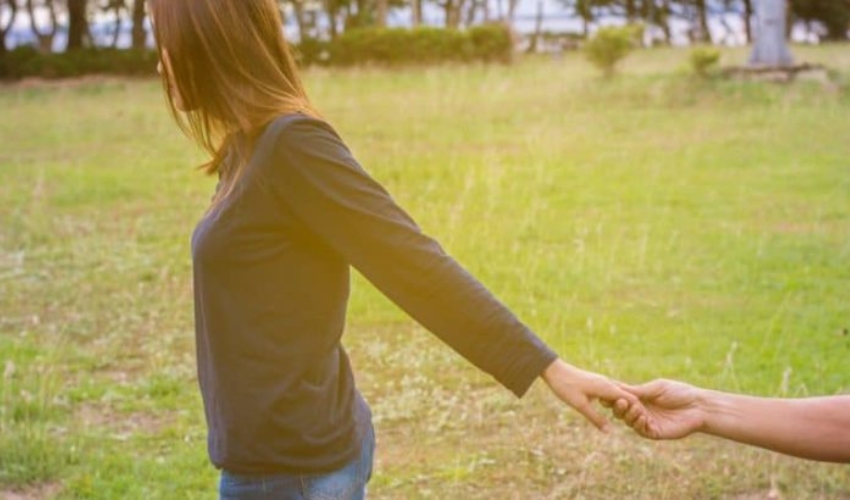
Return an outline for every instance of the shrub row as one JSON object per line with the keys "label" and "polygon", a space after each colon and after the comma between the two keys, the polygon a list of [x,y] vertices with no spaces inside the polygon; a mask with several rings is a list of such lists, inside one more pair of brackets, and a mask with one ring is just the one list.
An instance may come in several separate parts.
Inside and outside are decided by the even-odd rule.
{"label": "shrub row", "polygon": [[19,47],[0,57],[0,78],[11,79],[18,79],[26,77],[61,78],[80,76],[90,74],[110,74],[134,76],[155,74],[159,56],[153,51],[106,49],[92,49],[75,51],[67,53],[47,54],[40,53],[31,47]]}
{"label": "shrub row", "polygon": [[469,62],[474,61],[507,63],[512,59],[514,41],[509,27],[499,24],[474,26],[464,31],[429,27],[421,27],[412,29],[394,28],[365,28],[350,30],[331,41],[307,40],[296,46],[301,64],[310,66],[314,64],[348,66],[364,64],[387,65],[416,65],[449,62]]}
{"label": "shrub row", "polygon": [[[488,62],[510,62],[513,51],[513,40],[511,32],[506,26],[494,24],[474,27],[463,31],[424,27],[413,29],[384,29],[366,28],[350,30],[332,41],[305,40],[295,47],[302,65],[317,64],[347,66],[361,64],[389,65],[479,61]],[[18,79],[26,77],[61,78],[91,74],[140,75],[153,75],[159,56],[153,51],[105,49],[94,49],[54,54],[43,54],[31,47],[21,47],[0,56],[0,79]]]}

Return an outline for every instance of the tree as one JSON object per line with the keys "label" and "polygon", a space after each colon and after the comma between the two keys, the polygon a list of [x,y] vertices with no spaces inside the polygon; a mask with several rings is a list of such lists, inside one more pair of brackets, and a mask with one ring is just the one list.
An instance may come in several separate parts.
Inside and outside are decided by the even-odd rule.
{"label": "tree", "polygon": [[423,20],[423,0],[411,0],[411,13],[412,17],[411,21],[413,27],[417,27],[421,25]]}
{"label": "tree", "polygon": [[661,28],[667,45],[672,45],[672,30],[670,25],[670,21],[672,14],[671,0],[662,0],[660,5],[656,6],[654,0],[652,2],[653,7],[649,19],[651,23]]}
{"label": "tree", "polygon": [[4,25],[2,17],[0,20],[0,57],[4,55],[8,50],[6,42],[7,36],[15,22],[18,11],[17,0],[0,0],[0,9],[7,6],[9,14],[8,23]]}
{"label": "tree", "polygon": [[67,0],[67,5],[69,25],[68,30],[68,37],[66,50],[71,51],[78,50],[84,47],[86,40],[90,38],[87,11],[87,0]]}
{"label": "tree", "polygon": [[334,39],[338,36],[340,31],[339,22],[339,18],[342,5],[340,0],[323,0],[323,5],[328,19],[330,39]]}
{"label": "tree", "polygon": [[101,10],[105,13],[112,11],[114,15],[114,25],[111,44],[111,48],[116,48],[120,39],[120,36],[123,25],[124,13],[127,9],[126,0],[105,0],[105,3],[101,5]]}
{"label": "tree", "polygon": [[745,30],[746,39],[748,43],[752,43],[753,38],[752,29],[752,19],[754,11],[752,0],[743,0],[743,15]]}
{"label": "tree", "polygon": [[537,13],[535,17],[535,29],[531,39],[530,45],[527,49],[528,53],[536,53],[537,51],[542,32],[542,27],[544,15],[544,8],[542,0],[538,0],[537,5]]}
{"label": "tree", "polygon": [[598,0],[560,0],[560,3],[572,11],[573,14],[582,20],[583,34],[586,39],[589,36],[590,26],[596,19],[595,10],[599,4]]}
{"label": "tree", "polygon": [[791,13],[794,18],[801,20],[807,23],[818,22],[822,24],[826,29],[826,37],[830,40],[846,40],[848,36],[847,34],[850,23],[850,2],[843,0],[791,0]]}
{"label": "tree", "polygon": [[617,64],[633,50],[640,29],[633,25],[617,27],[605,27],[598,30],[594,36],[584,44],[583,50],[589,61],[602,71],[605,78],[610,78],[614,76]]}
{"label": "tree", "polygon": [[456,29],[460,26],[462,18],[462,14],[466,0],[444,0],[437,3],[444,10],[445,27],[451,29]]}
{"label": "tree", "polygon": [[147,35],[144,25],[146,17],[145,4],[145,0],[134,0],[132,15],[132,47],[135,49],[143,49],[146,47]]}
{"label": "tree", "polygon": [[793,64],[793,59],[787,45],[785,28],[787,20],[787,16],[785,0],[756,0],[756,11],[758,22],[758,29],[749,64],[775,67],[780,66],[789,66]]}
{"label": "tree", "polygon": [[708,22],[708,13],[706,0],[694,0],[693,4],[698,23],[696,40],[710,44],[712,43],[712,38]]}
{"label": "tree", "polygon": [[[52,51],[53,44],[58,27],[56,8],[54,0],[43,0],[40,5],[36,5],[34,0],[26,0],[25,4],[30,23],[31,29],[37,40],[39,52],[48,53]],[[39,7],[47,9],[49,22],[45,28],[38,25],[36,10]]]}
{"label": "tree", "polygon": [[376,7],[376,11],[375,22],[376,26],[382,28],[386,27],[387,23],[388,7],[388,0],[375,0]]}
{"label": "tree", "polygon": [[513,24],[515,17],[516,10],[518,6],[520,0],[508,0],[507,22],[509,26]]}

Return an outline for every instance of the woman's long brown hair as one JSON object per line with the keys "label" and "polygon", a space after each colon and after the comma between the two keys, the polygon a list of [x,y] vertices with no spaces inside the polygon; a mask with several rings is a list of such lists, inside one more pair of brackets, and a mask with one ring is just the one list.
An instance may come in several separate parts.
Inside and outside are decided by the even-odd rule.
{"label": "woman's long brown hair", "polygon": [[[280,115],[300,112],[312,116],[319,115],[309,102],[289,46],[283,36],[283,25],[279,9],[274,0],[148,0],[159,52],[167,51],[171,65],[171,72],[163,71],[163,83],[171,112],[180,128],[203,149],[209,153],[211,159],[200,168],[208,174],[219,174],[222,182],[214,200],[214,204],[231,193],[253,151],[254,142],[265,125]],[[174,88],[179,92],[184,110],[179,110],[169,88]]]}

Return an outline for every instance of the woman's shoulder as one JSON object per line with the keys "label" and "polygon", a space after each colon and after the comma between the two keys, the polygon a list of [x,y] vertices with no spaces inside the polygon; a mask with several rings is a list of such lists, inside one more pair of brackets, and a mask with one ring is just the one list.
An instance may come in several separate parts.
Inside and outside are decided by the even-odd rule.
{"label": "woman's shoulder", "polygon": [[323,119],[300,113],[293,113],[280,116],[269,122],[255,144],[252,164],[257,164],[256,168],[263,170],[272,169],[277,171],[288,165],[291,168],[305,168],[320,160],[331,158],[348,161],[351,157],[351,152],[333,128]]}
{"label": "woman's shoulder", "polygon": [[322,119],[302,113],[290,113],[279,116],[267,124],[260,138],[260,142],[287,143],[294,145],[302,144],[316,138],[330,135],[339,140],[339,137],[332,126]]}

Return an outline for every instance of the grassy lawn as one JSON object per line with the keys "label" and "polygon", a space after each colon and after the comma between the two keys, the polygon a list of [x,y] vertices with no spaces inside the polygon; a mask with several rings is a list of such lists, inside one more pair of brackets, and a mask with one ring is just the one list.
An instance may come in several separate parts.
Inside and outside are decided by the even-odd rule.
{"label": "grassy lawn", "polygon": [[[634,54],[616,82],[601,82],[580,56],[527,60],[510,67],[458,67],[402,70],[309,71],[307,78],[314,99],[365,165],[421,224],[569,361],[634,383],[662,375],[726,390],[785,396],[835,394],[850,391],[850,173],[850,90],[802,82],[790,86],[694,80],[682,69],[688,52],[664,49]],[[124,499],[215,499],[216,473],[206,460],[205,425],[195,379],[189,235],[211,194],[212,182],[191,169],[202,159],[169,120],[157,81],[94,81],[0,87],[0,497]],[[611,499],[766,498],[771,491],[791,499],[850,498],[850,468],[810,463],[702,437],[674,443],[644,442],[623,428],[606,436],[551,399],[539,383],[521,402],[439,343],[357,276],[344,341],[352,355],[360,385],[375,413],[379,447],[370,498],[532,499],[543,498]],[[850,47],[796,48],[798,59],[828,63],[843,80],[850,81]],[[746,60],[745,50],[724,53],[726,64]]]}

